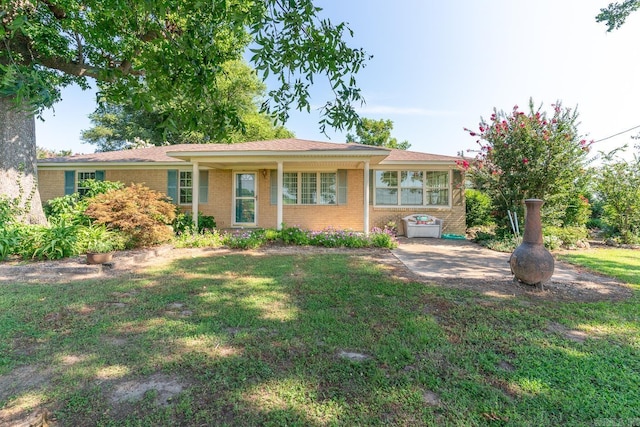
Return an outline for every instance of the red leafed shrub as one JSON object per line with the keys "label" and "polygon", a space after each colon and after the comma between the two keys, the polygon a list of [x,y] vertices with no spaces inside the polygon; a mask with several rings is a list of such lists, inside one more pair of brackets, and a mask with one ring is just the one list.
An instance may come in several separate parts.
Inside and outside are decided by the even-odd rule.
{"label": "red leafed shrub", "polygon": [[97,223],[105,225],[110,228],[120,230],[129,236],[131,245],[135,247],[148,246],[168,241],[173,237],[173,232],[169,225],[175,218],[175,207],[164,194],[148,188],[140,184],[132,184],[131,186],[101,194],[92,199],[85,213]]}

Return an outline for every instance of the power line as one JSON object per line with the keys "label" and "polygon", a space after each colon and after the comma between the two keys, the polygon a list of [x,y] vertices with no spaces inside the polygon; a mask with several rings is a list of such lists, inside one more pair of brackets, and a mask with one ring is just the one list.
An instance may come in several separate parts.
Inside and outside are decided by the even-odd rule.
{"label": "power line", "polygon": [[640,128],[640,124],[636,126],[631,128],[620,132],[610,136],[594,141],[595,143],[603,141],[620,135],[626,133],[635,129]]}

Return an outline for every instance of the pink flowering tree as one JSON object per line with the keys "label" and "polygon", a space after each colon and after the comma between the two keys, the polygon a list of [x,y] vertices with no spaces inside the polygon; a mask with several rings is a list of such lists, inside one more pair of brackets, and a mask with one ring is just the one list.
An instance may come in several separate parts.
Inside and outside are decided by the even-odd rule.
{"label": "pink flowering tree", "polygon": [[587,179],[586,168],[588,152],[592,144],[578,134],[577,112],[568,108],[563,108],[560,102],[552,105],[553,111],[549,114],[536,107],[530,99],[528,112],[522,112],[517,105],[509,114],[495,109],[489,120],[481,119],[477,130],[465,129],[476,141],[478,149],[468,151],[476,153],[474,160],[465,157],[457,163],[465,169],[475,188],[482,190],[491,197],[496,218],[506,226],[507,210],[518,212],[519,219],[523,219],[525,198],[537,198],[545,200],[543,219],[547,224],[562,225],[567,209],[582,192]]}

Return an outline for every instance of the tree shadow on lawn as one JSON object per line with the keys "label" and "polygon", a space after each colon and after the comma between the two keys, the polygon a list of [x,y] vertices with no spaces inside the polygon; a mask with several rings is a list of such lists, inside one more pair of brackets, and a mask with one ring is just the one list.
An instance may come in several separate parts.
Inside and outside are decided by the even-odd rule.
{"label": "tree shadow on lawn", "polygon": [[[540,308],[466,291],[445,290],[423,284],[393,280],[375,260],[345,255],[233,255],[174,260],[169,266],[115,279],[54,285],[13,285],[15,311],[3,319],[19,325],[6,331],[9,346],[0,366],[5,372],[0,378],[0,423],[14,423],[46,408],[60,425],[101,425],[135,423],[143,425],[223,425],[430,424],[497,421],[537,412],[550,423],[580,417],[572,413],[572,397],[552,392],[543,383],[538,391],[526,381],[538,382],[539,372],[522,364],[554,362],[547,371],[559,378],[581,375],[579,368],[590,352],[568,351],[546,331],[546,320]],[[594,390],[621,379],[607,377],[586,391],[601,405]],[[358,360],[342,357],[350,352],[364,356]],[[568,409],[554,416],[553,405]],[[541,405],[532,412],[530,402]]]}

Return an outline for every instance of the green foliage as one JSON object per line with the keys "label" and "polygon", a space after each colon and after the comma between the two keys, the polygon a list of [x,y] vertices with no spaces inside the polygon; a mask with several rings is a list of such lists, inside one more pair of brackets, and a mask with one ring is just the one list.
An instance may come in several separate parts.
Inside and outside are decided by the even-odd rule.
{"label": "green foliage", "polygon": [[[273,119],[264,113],[259,112],[256,100],[264,97],[265,85],[258,78],[256,74],[243,60],[233,60],[222,64],[220,75],[216,83],[219,98],[231,100],[243,124],[242,129],[227,129],[222,132],[218,123],[205,122],[196,130],[188,128],[169,129],[166,121],[170,118],[168,104],[152,105],[150,110],[137,108],[128,102],[121,105],[106,104],[100,105],[90,116],[93,127],[82,132],[82,139],[86,142],[96,145],[99,151],[113,151],[155,145],[190,143],[231,143],[293,137],[293,133],[281,126],[275,126]],[[207,105],[212,110],[218,107],[213,100]],[[203,116],[210,116],[215,112],[202,110]]]}
{"label": "green foliage", "polygon": [[98,224],[85,227],[80,227],[78,231],[78,252],[83,253],[107,253],[112,251],[125,249],[126,245],[126,240],[125,236],[118,232],[113,230],[109,230],[105,225],[96,225]]}
{"label": "green foliage", "polygon": [[587,241],[589,234],[585,226],[570,226],[560,227],[548,226],[543,228],[543,238],[549,240],[549,242],[545,241],[545,245],[550,249],[556,249],[560,247],[569,248],[575,248],[581,246],[581,244]]}
{"label": "green foliage", "polygon": [[[603,156],[603,165],[598,169],[596,181],[596,191],[603,204],[602,220],[607,225],[620,237],[623,243],[634,243],[640,236],[640,155],[636,154],[630,162],[617,157],[618,149],[614,151]],[[635,147],[640,151],[640,146]]]}
{"label": "green foliage", "polygon": [[562,220],[562,224],[565,226],[571,226],[578,227],[585,226],[591,217],[592,211],[589,201],[583,194],[576,193],[568,198],[568,205],[564,213]]}
{"label": "green foliage", "polygon": [[77,246],[79,226],[63,220],[52,222],[51,226],[43,226],[35,225],[22,227],[22,237],[20,241],[19,253],[23,259],[47,259],[51,260],[64,258],[78,254],[78,248]]}
{"label": "green foliage", "polygon": [[172,242],[176,247],[183,248],[208,247],[218,247],[223,245],[226,237],[217,230],[213,229],[207,229],[202,232],[194,232],[188,229],[174,237]]}
{"label": "green foliage", "polygon": [[21,236],[20,229],[19,227],[11,226],[0,226],[0,261],[4,260],[10,255],[18,253]]}
{"label": "green foliage", "polygon": [[300,228],[295,226],[289,227],[284,226],[281,231],[281,238],[285,244],[302,245],[300,246],[309,244],[309,238],[308,233]]}
{"label": "green foliage", "polygon": [[115,0],[105,0],[87,5],[81,2],[60,2],[41,4],[36,2],[4,1],[2,11],[2,36],[4,43],[0,53],[0,96],[13,96],[22,107],[34,112],[51,105],[60,98],[60,88],[74,82],[87,88],[87,78],[96,78],[101,100],[117,104],[129,101],[134,108],[152,110],[154,106],[164,106],[162,128],[196,130],[204,126],[220,130],[219,135],[243,128],[239,107],[220,90],[224,63],[241,57],[247,45],[251,43],[254,62],[264,78],[271,74],[277,77],[280,87],[270,92],[271,102],[264,104],[284,122],[290,108],[310,109],[310,83],[317,77],[326,78],[336,96],[321,107],[321,126],[352,127],[358,118],[351,104],[362,100],[353,75],[363,66],[368,56],[361,50],[349,48],[343,39],[351,35],[351,30],[343,23],[335,25],[319,16],[320,10],[309,0],[279,2],[275,0],[258,1],[244,0],[203,2],[153,1],[126,3]]}
{"label": "green foliage", "polygon": [[259,230],[250,230],[248,231],[242,231],[227,234],[224,239],[224,244],[229,247],[235,249],[241,249],[245,250],[250,249],[255,249],[263,245],[266,241],[264,233]]}
{"label": "green foliage", "polygon": [[[191,232],[194,226],[191,212],[182,212],[179,207],[176,207],[176,216],[172,224],[175,233],[181,234],[187,231]],[[198,233],[202,233],[206,230],[213,230],[217,225],[214,217],[205,215],[201,212],[198,212]]]}
{"label": "green foliage", "polygon": [[466,228],[487,225],[494,223],[492,215],[492,202],[490,197],[481,191],[473,189],[465,189],[466,217]]}
{"label": "green foliage", "polygon": [[15,205],[16,201],[10,199],[4,195],[0,195],[0,228],[7,227],[16,223],[17,218],[16,214]]}
{"label": "green foliage", "polygon": [[588,178],[585,168],[591,143],[579,137],[577,126],[578,113],[563,107],[559,102],[553,105],[553,113],[549,116],[539,108],[535,109],[531,99],[528,113],[521,112],[516,105],[510,114],[495,109],[488,122],[482,119],[478,131],[466,129],[476,140],[479,150],[474,161],[460,160],[460,164],[466,168],[475,188],[481,190],[491,197],[498,223],[505,227],[508,223],[507,211],[515,211],[520,219],[524,219],[524,199],[535,198],[544,200],[542,219],[546,224],[560,224],[566,210],[575,194],[581,194]]}
{"label": "green foliage", "polygon": [[175,218],[175,206],[167,199],[165,195],[139,184],[132,184],[131,186],[111,191],[107,193],[98,195],[92,198],[86,211],[86,215],[94,219],[96,224],[103,224],[110,228],[122,231],[129,239],[128,244],[135,247],[144,246],[149,246],[171,240],[173,233],[170,225]]}
{"label": "green foliage", "polygon": [[610,32],[621,27],[624,23],[629,15],[640,8],[640,0],[624,0],[620,3],[610,3],[607,8],[602,8],[596,18],[596,22],[605,22],[607,26],[607,31]]}
{"label": "green foliage", "polygon": [[395,229],[387,226],[383,229],[376,228],[374,227],[369,235],[369,239],[373,247],[393,249],[398,246],[397,234]]}
{"label": "green foliage", "polygon": [[84,194],[74,193],[52,199],[48,201],[44,208],[45,213],[48,219],[55,221],[63,220],[78,225],[90,225],[91,221],[85,213],[91,198],[99,194],[104,194],[110,191],[123,188],[125,186],[121,182],[101,181],[91,179],[82,181],[78,184],[87,189]]}
{"label": "green foliage", "polygon": [[390,136],[393,129],[393,121],[382,119],[378,120],[362,118],[356,127],[356,133],[357,137],[351,134],[346,135],[347,142],[353,142],[361,144],[396,149],[407,150],[412,145],[407,141],[398,142],[396,138]]}

